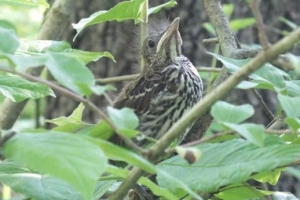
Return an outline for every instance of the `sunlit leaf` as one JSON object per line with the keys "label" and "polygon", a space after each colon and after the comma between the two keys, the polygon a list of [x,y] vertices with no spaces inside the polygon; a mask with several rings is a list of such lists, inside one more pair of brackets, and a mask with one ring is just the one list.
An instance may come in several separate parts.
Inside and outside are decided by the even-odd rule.
{"label": "sunlit leaf", "polygon": [[84,18],[80,20],[77,24],[72,24],[74,29],[76,29],[77,33],[74,39],[76,38],[81,31],[85,28],[89,26],[107,21],[111,21],[115,20],[119,22],[126,20],[133,19],[136,23],[141,20],[141,6],[144,1],[145,0],[132,0],[128,1],[124,1],[120,2],[112,8],[108,10],[105,10],[99,11],[93,14],[88,18]]}
{"label": "sunlit leaf", "polygon": [[233,31],[237,31],[243,29],[256,23],[255,19],[253,18],[238,18],[240,19],[231,20],[230,23],[230,27]]}
{"label": "sunlit leaf", "polygon": [[175,0],[170,0],[172,1],[169,1],[165,3],[158,6],[153,7],[148,9],[148,15],[156,13],[160,11],[161,9],[171,7],[173,7],[178,4],[177,3]]}
{"label": "sunlit leaf", "polygon": [[51,96],[55,97],[55,95],[51,89],[50,87],[40,83],[28,81],[19,77],[6,75],[0,75],[0,94],[10,99],[15,102],[19,102],[24,100],[28,98],[33,99],[38,99],[47,96]]}

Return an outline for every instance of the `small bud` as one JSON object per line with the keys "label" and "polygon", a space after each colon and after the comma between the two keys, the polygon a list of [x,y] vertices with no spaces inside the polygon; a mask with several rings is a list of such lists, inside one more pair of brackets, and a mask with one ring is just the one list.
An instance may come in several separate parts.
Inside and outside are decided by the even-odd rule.
{"label": "small bud", "polygon": [[197,161],[198,161],[201,156],[201,151],[199,149],[193,148],[186,148],[178,146],[176,147],[176,151],[179,155],[180,156],[186,160],[187,160],[188,163],[191,164]]}

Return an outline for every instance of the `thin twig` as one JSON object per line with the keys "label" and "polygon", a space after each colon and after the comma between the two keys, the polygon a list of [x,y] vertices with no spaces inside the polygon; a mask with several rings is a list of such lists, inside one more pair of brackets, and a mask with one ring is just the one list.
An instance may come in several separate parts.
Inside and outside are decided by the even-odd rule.
{"label": "thin twig", "polygon": [[206,39],[203,39],[202,42],[204,44],[214,44],[219,43],[219,42],[218,38],[210,38]]}
{"label": "thin twig", "polygon": [[119,133],[118,129],[104,113],[94,104],[90,101],[78,95],[71,91],[52,82],[26,73],[18,72],[15,71],[11,69],[0,67],[0,70],[3,71],[21,76],[29,80],[42,83],[61,93],[74,100],[82,103],[87,107],[90,109],[109,124],[109,125],[129,147],[142,154],[146,151],[140,147],[128,138],[124,137],[123,135]]}
{"label": "thin twig", "polygon": [[266,112],[267,116],[270,120],[274,120],[276,117],[268,107],[264,101],[262,97],[258,92],[256,89],[254,89],[252,90],[254,94],[262,106],[264,111]]}
{"label": "thin twig", "polygon": [[259,38],[260,42],[265,50],[269,48],[270,44],[266,35],[266,32],[265,32],[263,20],[260,12],[259,7],[260,2],[257,0],[254,0],[250,1],[250,7],[255,18],[259,34]]}
{"label": "thin twig", "polygon": [[[130,75],[127,75],[112,77],[96,79],[96,83],[99,84],[104,84],[120,82],[125,81],[130,81],[135,79],[141,74],[134,74]],[[205,67],[200,66],[195,68],[200,72],[214,72],[218,73],[222,70],[219,68],[217,68]]]}

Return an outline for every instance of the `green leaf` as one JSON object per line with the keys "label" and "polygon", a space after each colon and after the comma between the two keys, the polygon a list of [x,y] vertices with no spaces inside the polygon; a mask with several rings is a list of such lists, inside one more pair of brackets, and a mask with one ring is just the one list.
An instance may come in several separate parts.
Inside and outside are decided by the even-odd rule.
{"label": "green leaf", "polygon": [[284,111],[286,112],[287,116],[292,117],[300,117],[300,106],[299,108],[300,97],[291,97],[279,94],[278,95],[278,99],[281,106]]}
{"label": "green leaf", "polygon": [[35,199],[51,200],[56,199],[66,199],[79,200],[83,200],[78,192],[65,182],[55,178],[48,175],[43,175],[35,173],[21,165],[11,161],[4,161],[0,163],[0,181],[11,188],[16,192],[26,195],[28,197]]}
{"label": "green leaf", "polygon": [[78,94],[83,95],[89,96],[91,93],[90,87],[94,87],[95,83],[94,77],[92,73],[89,69],[76,59],[74,58],[59,54],[60,53],[50,53],[49,55],[49,59],[47,60],[46,65],[49,70],[53,76],[59,83],[68,88],[72,90]]}
{"label": "green leaf", "polygon": [[282,23],[283,22],[287,25],[294,30],[298,28],[298,25],[287,19],[283,17],[279,17],[279,19]]}
{"label": "green leaf", "polygon": [[46,133],[40,134],[24,133],[18,134],[6,142],[3,149],[3,153],[7,158],[15,160],[25,165],[34,170],[51,175],[65,181],[77,190],[81,194],[84,199],[91,199],[97,180],[106,169],[107,165],[107,161],[106,157],[100,148],[76,135],[59,132],[50,131]]}
{"label": "green leaf", "polygon": [[66,117],[64,116],[49,120],[46,120],[47,123],[52,123],[56,125],[58,125],[51,130],[58,131],[67,132],[71,133],[81,128],[88,126],[88,124],[83,122],[82,119],[82,115],[84,108],[85,108],[83,104],[79,104],[79,106],[74,110],[70,116]]}
{"label": "green leaf", "polygon": [[238,106],[230,104],[226,102],[222,101],[218,101],[212,106],[211,113],[215,120],[220,123],[225,122],[235,123],[239,123],[249,118],[250,117],[254,114],[254,110],[252,106],[248,104]]}
{"label": "green leaf", "polygon": [[296,134],[297,132],[300,127],[300,119],[299,119],[295,117],[286,117],[284,120],[285,123],[291,128],[292,128],[293,132],[294,130]]}
{"label": "green leaf", "polygon": [[178,4],[177,3],[175,0],[170,0],[172,1],[169,1],[165,3],[158,6],[153,7],[148,9],[148,15],[149,15],[159,12],[161,9],[171,7],[173,7]]}
{"label": "green leaf", "polygon": [[116,62],[113,55],[110,53],[106,51],[102,52],[92,52],[79,50],[69,48],[71,49],[66,49],[62,54],[70,56],[82,61],[85,65],[86,64],[92,61],[97,61],[101,58],[104,57],[109,58],[114,62]]}
{"label": "green leaf", "polygon": [[232,14],[234,9],[234,5],[232,3],[230,4],[224,4],[223,3],[222,8],[224,12],[228,19],[229,18],[230,18]]}
{"label": "green leaf", "polygon": [[137,116],[135,114],[132,109],[128,108],[116,109],[112,107],[108,107],[107,109],[108,113],[109,116],[115,126],[116,126],[120,133],[121,133],[130,138],[134,137],[134,136],[139,132],[134,130],[138,127],[139,120]]}
{"label": "green leaf", "polygon": [[214,28],[211,23],[206,22],[202,24],[202,27],[207,31],[213,35],[216,35]]}
{"label": "green leaf", "polygon": [[291,63],[293,66],[295,70],[299,75],[300,71],[300,58],[299,56],[295,56],[295,55],[289,53],[289,54],[286,55],[288,59]]}
{"label": "green leaf", "polygon": [[99,146],[104,152],[109,159],[119,161],[123,161],[138,167],[151,174],[155,173],[155,168],[152,163],[151,163],[147,160],[139,155],[131,151],[121,147],[113,144],[104,140],[96,139],[95,138],[91,139],[90,137],[82,136],[82,137]]}
{"label": "green leaf", "polygon": [[[188,195],[189,194],[192,195],[195,199],[200,200],[202,200],[202,198],[190,188],[189,184],[187,184],[181,180],[181,179],[176,176],[174,176],[168,173],[168,171],[162,170],[158,168],[157,171],[157,176],[163,177],[163,178],[168,180],[171,185],[168,186],[172,186],[172,184],[175,189],[177,185],[178,186],[180,187],[176,189],[179,189],[186,191]],[[172,192],[175,192],[173,188]],[[177,190],[179,191],[181,190]]]}
{"label": "green leaf", "polygon": [[34,40],[32,41],[23,41],[20,46],[18,50],[19,53],[27,54],[38,53],[44,53],[48,51],[55,52],[62,52],[66,50],[71,48],[71,46],[68,42],[64,41],[43,40]]}
{"label": "green leaf", "polygon": [[[284,77],[289,77],[289,75],[285,72],[279,69],[268,63],[265,63],[262,68],[261,68],[257,70],[248,77],[251,78],[253,82],[258,84],[256,87],[258,88],[272,90],[277,92],[281,92],[285,90],[285,86]],[[242,67],[248,63],[251,59],[237,60],[230,58],[224,57],[220,55],[211,53],[208,54],[210,54],[223,63],[226,68],[232,73],[236,72]]]}
{"label": "green leaf", "polygon": [[109,84],[105,85],[97,85],[93,86],[90,88],[93,92],[95,94],[99,96],[104,94],[107,91],[116,91],[116,88],[112,85]]}
{"label": "green leaf", "polygon": [[22,72],[26,72],[28,68],[37,67],[43,66],[46,62],[48,58],[48,56],[46,55],[38,55],[34,56],[22,55],[8,55],[7,58],[9,58],[10,62],[11,60],[16,70],[17,71]]}
{"label": "green leaf", "polygon": [[264,140],[265,136],[264,131],[264,126],[262,125],[252,124],[248,123],[240,124],[227,123],[223,123],[224,125],[237,132],[242,136],[248,140],[250,142],[258,146],[263,146],[264,144]]}
{"label": "green leaf", "polygon": [[102,139],[106,140],[110,138],[112,136],[113,132],[112,126],[111,128],[106,121],[102,120],[92,128],[89,135],[93,137]]}
{"label": "green leaf", "polygon": [[220,193],[215,194],[215,196],[224,200],[243,199],[259,199],[265,196],[266,195],[272,194],[273,192],[261,190],[259,190],[253,187],[241,184],[234,184],[227,187],[223,188],[222,189]]}
{"label": "green leaf", "polygon": [[51,89],[50,87],[40,83],[27,81],[27,80],[14,76],[4,75],[0,75],[0,93],[4,96],[10,99],[15,102],[20,102],[28,98],[34,99],[38,99],[49,95],[55,97],[55,95]]}
{"label": "green leaf", "polygon": [[0,0],[2,1],[12,3],[17,3],[33,6],[43,6],[47,8],[49,8],[50,7],[48,3],[47,4],[46,0]]}
{"label": "green leaf", "polygon": [[3,53],[12,54],[16,51],[20,44],[20,43],[16,35],[15,31],[11,29],[7,29],[2,27],[0,27],[0,53]]}
{"label": "green leaf", "polygon": [[[241,183],[249,179],[254,172],[256,173],[265,172],[291,163],[299,159],[300,153],[300,145],[284,143],[280,138],[271,135],[267,135],[264,146],[261,147],[254,145],[247,141],[240,139],[236,139],[220,143],[202,144],[197,146],[202,153],[201,159],[190,166],[186,161],[177,156],[168,159],[158,164],[157,169],[166,171],[171,175],[182,181],[195,191],[210,192],[217,191],[220,187],[235,183]],[[175,192],[180,186],[174,184],[174,182],[158,174],[157,179],[159,185]]]}
{"label": "green leaf", "polygon": [[230,28],[234,31],[238,31],[252,25],[256,23],[255,19],[253,18],[238,18],[240,19],[231,20],[230,23]]}
{"label": "green leaf", "polygon": [[[150,180],[148,178],[142,177],[141,177],[138,182],[143,185],[150,189],[155,195],[159,196],[164,197],[169,200],[175,200],[179,198],[175,196],[171,192],[165,189],[160,187],[155,184]],[[128,176],[129,172],[128,170],[123,169],[112,166],[109,166],[107,172],[118,176],[124,178],[125,178]]]}
{"label": "green leaf", "polygon": [[296,96],[298,96],[299,98],[300,94],[300,81],[298,80],[294,80],[290,81],[284,81],[286,86],[287,91],[287,95],[295,97]]}
{"label": "green leaf", "polygon": [[281,173],[285,168],[277,168],[279,169],[275,169],[270,171],[260,173],[252,176],[253,179],[260,182],[265,183],[267,182],[272,185],[276,185],[280,177]]}
{"label": "green leaf", "polygon": [[144,0],[131,0],[129,1],[124,1],[120,2],[112,8],[108,10],[105,10],[99,11],[93,14],[88,18],[84,18],[80,20],[77,24],[72,24],[73,28],[76,29],[77,33],[74,39],[75,41],[75,39],[83,29],[89,26],[103,22],[117,20],[115,21],[121,22],[121,21],[133,19],[136,23],[142,20],[141,17],[141,6],[144,2]]}

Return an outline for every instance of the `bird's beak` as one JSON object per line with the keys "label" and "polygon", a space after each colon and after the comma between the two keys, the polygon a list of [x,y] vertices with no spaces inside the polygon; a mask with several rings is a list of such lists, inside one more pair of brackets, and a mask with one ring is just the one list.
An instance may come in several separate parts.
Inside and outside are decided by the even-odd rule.
{"label": "bird's beak", "polygon": [[[175,18],[168,28],[166,30],[160,39],[157,45],[156,53],[157,53],[162,49],[163,45],[167,44],[171,39],[174,34],[176,35],[176,40],[178,40],[178,38],[181,42],[181,38],[179,32],[179,26],[180,18],[178,17],[176,18]],[[177,41],[176,42],[177,44]]]}

